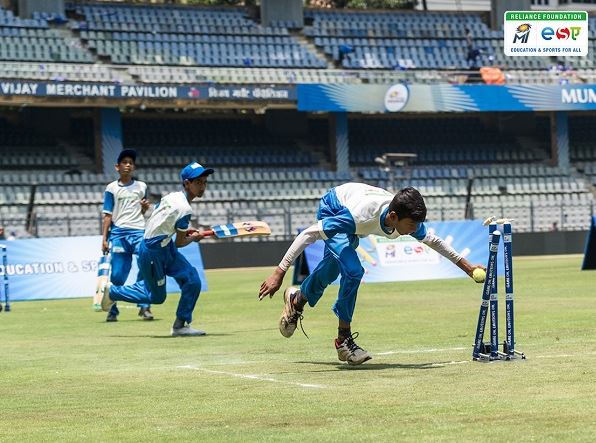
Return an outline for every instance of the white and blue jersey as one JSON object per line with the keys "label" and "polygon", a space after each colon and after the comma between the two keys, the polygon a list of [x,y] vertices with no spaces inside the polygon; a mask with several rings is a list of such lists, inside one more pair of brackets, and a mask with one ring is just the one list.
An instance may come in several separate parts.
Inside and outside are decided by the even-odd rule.
{"label": "white and blue jersey", "polygon": [[191,323],[193,311],[201,290],[201,282],[197,271],[178,250],[172,238],[177,231],[186,232],[189,226],[192,210],[185,193],[181,191],[171,193],[161,199],[147,222],[143,241],[140,243],[138,263],[143,280],[128,286],[118,285],[110,286],[110,298],[115,301],[123,301],[140,304],[160,304],[164,302],[167,296],[166,285],[166,276],[171,276],[176,280],[181,290],[181,294],[176,313],[176,317]]}
{"label": "white and blue jersey", "polygon": [[118,181],[113,181],[107,185],[104,195],[104,200],[103,213],[112,215],[112,232],[120,230],[127,230],[131,229],[138,230],[143,230],[145,226],[145,220],[142,213],[141,200],[146,198],[147,186],[143,181],[133,180],[125,186]]}
{"label": "white and blue jersey", "polygon": [[[389,205],[394,197],[391,193],[383,189],[360,183],[347,183],[332,189],[322,198],[317,216],[319,231],[323,239],[331,238],[339,233],[364,237],[372,234],[392,239],[399,237],[400,233],[396,230],[388,228],[383,224],[387,214]],[[419,223],[418,228],[412,236],[418,240],[424,239],[426,235],[426,229],[424,223]]]}
{"label": "white and blue jersey", "polygon": [[164,247],[168,245],[176,231],[187,231],[192,213],[192,209],[184,192],[174,192],[162,198],[159,204],[154,210],[146,225],[144,238],[146,244],[150,247],[157,245]]}
{"label": "white and blue jersey", "polygon": [[[113,285],[123,285],[127,279],[131,269],[133,255],[138,255],[145,225],[145,221],[142,210],[141,200],[146,198],[147,186],[144,182],[132,179],[126,186],[118,181],[114,181],[108,184],[105,191],[103,213],[112,215],[109,238],[109,245],[112,258],[110,279]],[[115,303],[109,311],[116,316],[119,312]],[[149,307],[149,304],[139,304],[140,307]]]}

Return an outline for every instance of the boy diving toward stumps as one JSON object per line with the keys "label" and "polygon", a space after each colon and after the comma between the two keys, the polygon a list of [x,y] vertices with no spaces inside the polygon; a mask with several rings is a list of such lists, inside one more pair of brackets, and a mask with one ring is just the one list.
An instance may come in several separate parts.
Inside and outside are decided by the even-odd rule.
{"label": "boy diving toward stumps", "polygon": [[356,251],[360,238],[371,234],[393,239],[403,235],[410,235],[448,259],[471,277],[475,269],[484,267],[470,263],[438,236],[427,232],[424,222],[426,215],[425,202],[419,191],[411,187],[404,188],[394,195],[383,189],[360,183],[347,183],[330,190],[321,198],[317,215],[318,222],[301,232],[296,238],[273,273],[262,283],[259,292],[259,299],[274,295],[282,285],[285,274],[299,254],[309,245],[320,239],[325,240],[324,258],[298,288],[290,287],[284,291],[284,307],[279,322],[279,329],[284,337],[291,337],[303,315],[304,306],[308,303],[312,308],[317,304],[327,286],[341,276],[338,295],[332,309],[338,318],[338,335],[334,343],[340,360],[352,365],[358,365],[372,358],[371,354],[355,343],[356,333],[352,334],[351,325],[359,286],[364,272]]}

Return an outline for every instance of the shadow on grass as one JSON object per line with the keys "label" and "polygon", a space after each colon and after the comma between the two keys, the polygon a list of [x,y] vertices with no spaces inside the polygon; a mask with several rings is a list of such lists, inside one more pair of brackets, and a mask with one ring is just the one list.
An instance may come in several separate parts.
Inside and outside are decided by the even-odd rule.
{"label": "shadow on grass", "polygon": [[[367,362],[361,365],[352,366],[346,363],[328,362],[304,361],[297,361],[296,364],[304,364],[328,366],[332,366],[338,370],[375,370],[398,369],[420,369],[424,370],[441,368],[452,362],[440,362],[418,363],[417,364],[411,363],[375,363]],[[307,372],[329,372],[333,369],[321,369],[319,370],[304,371]]]}
{"label": "shadow on grass", "polygon": [[241,333],[254,332],[273,331],[278,331],[278,328],[256,328],[258,329],[253,329],[237,330],[231,331],[234,333]]}
{"label": "shadow on grass", "polygon": [[144,334],[138,335],[133,334],[125,335],[110,335],[110,337],[117,338],[145,338],[166,339],[193,340],[204,340],[210,337],[215,337],[232,335],[233,334],[219,333],[208,333],[203,336],[173,336],[168,333],[163,335],[142,335]]}
{"label": "shadow on grass", "polygon": [[234,334],[220,333],[207,333],[206,335],[202,336],[177,336],[175,337],[169,334],[165,335],[148,335],[145,337],[154,338],[160,338],[158,339],[167,338],[172,339],[189,340],[196,339],[194,340],[201,339],[207,339],[210,337],[216,337],[233,335]]}
{"label": "shadow on grass", "polygon": [[156,318],[153,320],[144,320],[140,318],[134,318],[130,319],[119,319],[118,321],[114,322],[107,322],[105,319],[97,323],[104,323],[108,324],[113,323],[123,323],[140,322],[138,323],[144,322],[148,323],[153,322],[160,322],[164,319]]}

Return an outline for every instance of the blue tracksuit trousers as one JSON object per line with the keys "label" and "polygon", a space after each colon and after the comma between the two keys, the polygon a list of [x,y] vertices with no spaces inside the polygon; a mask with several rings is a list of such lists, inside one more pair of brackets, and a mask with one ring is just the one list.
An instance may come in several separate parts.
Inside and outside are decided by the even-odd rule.
{"label": "blue tracksuit trousers", "polygon": [[201,282],[197,271],[177,249],[172,240],[164,248],[158,244],[149,247],[143,239],[140,246],[138,262],[141,275],[144,280],[128,286],[112,286],[110,292],[110,298],[115,301],[125,301],[133,303],[162,304],[166,298],[166,276],[172,276],[181,288],[181,294],[176,313],[177,317],[190,323],[192,319],[192,314],[199,296],[201,288]]}

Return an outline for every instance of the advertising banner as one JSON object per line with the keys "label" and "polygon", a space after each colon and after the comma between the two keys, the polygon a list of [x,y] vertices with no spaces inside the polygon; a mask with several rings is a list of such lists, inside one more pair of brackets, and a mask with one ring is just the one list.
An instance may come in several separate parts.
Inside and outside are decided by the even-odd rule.
{"label": "advertising banner", "polygon": [[504,15],[504,53],[508,56],[537,56],[541,57],[548,56],[587,56],[589,47],[588,41],[589,31],[588,13],[584,11],[568,11],[507,11]]}
{"label": "advertising banner", "polygon": [[587,235],[585,249],[584,258],[582,264],[582,270],[592,270],[596,269],[596,215],[592,216],[590,228]]}
{"label": "advertising banner", "polygon": [[569,111],[596,110],[596,84],[568,85],[453,85],[447,84],[425,85],[384,85],[302,84],[297,86],[298,102],[298,111],[372,112],[382,113],[393,112],[467,112],[508,111]]}
{"label": "advertising banner", "polygon": [[[372,235],[361,239],[357,251],[364,269],[365,273],[362,281],[366,283],[400,281],[425,280],[469,277],[450,261],[410,236],[403,236],[392,240],[382,237]],[[452,221],[446,222],[425,223],[429,232],[433,232],[447,242],[457,251],[473,264],[481,264],[486,265],[488,258],[488,228],[482,225],[482,221]],[[304,252],[309,271],[312,272],[322,259],[324,250],[324,242],[320,240],[306,248]],[[497,270],[502,274],[502,264]],[[335,283],[339,283],[339,278]]]}
{"label": "advertising banner", "polygon": [[[29,300],[92,297],[95,292],[98,262],[100,255],[101,236],[83,236],[81,237],[62,237],[38,239],[27,239],[1,242],[7,247],[7,265],[0,264],[0,279],[7,273],[9,284],[9,292],[11,300]],[[195,243],[179,250],[198,271],[202,284],[202,292],[208,290],[199,245]],[[173,293],[181,291],[174,279],[167,277],[167,293]],[[134,258],[133,265],[126,284],[130,284],[136,281],[138,269]]]}
{"label": "advertising banner", "polygon": [[117,84],[87,83],[57,82],[24,82],[8,80],[0,80],[0,96],[22,96],[90,98],[139,99],[177,99],[223,101],[265,101],[269,102],[282,101],[295,101],[296,97],[295,87],[291,85],[283,86],[229,85],[197,85],[181,86],[177,85]]}

